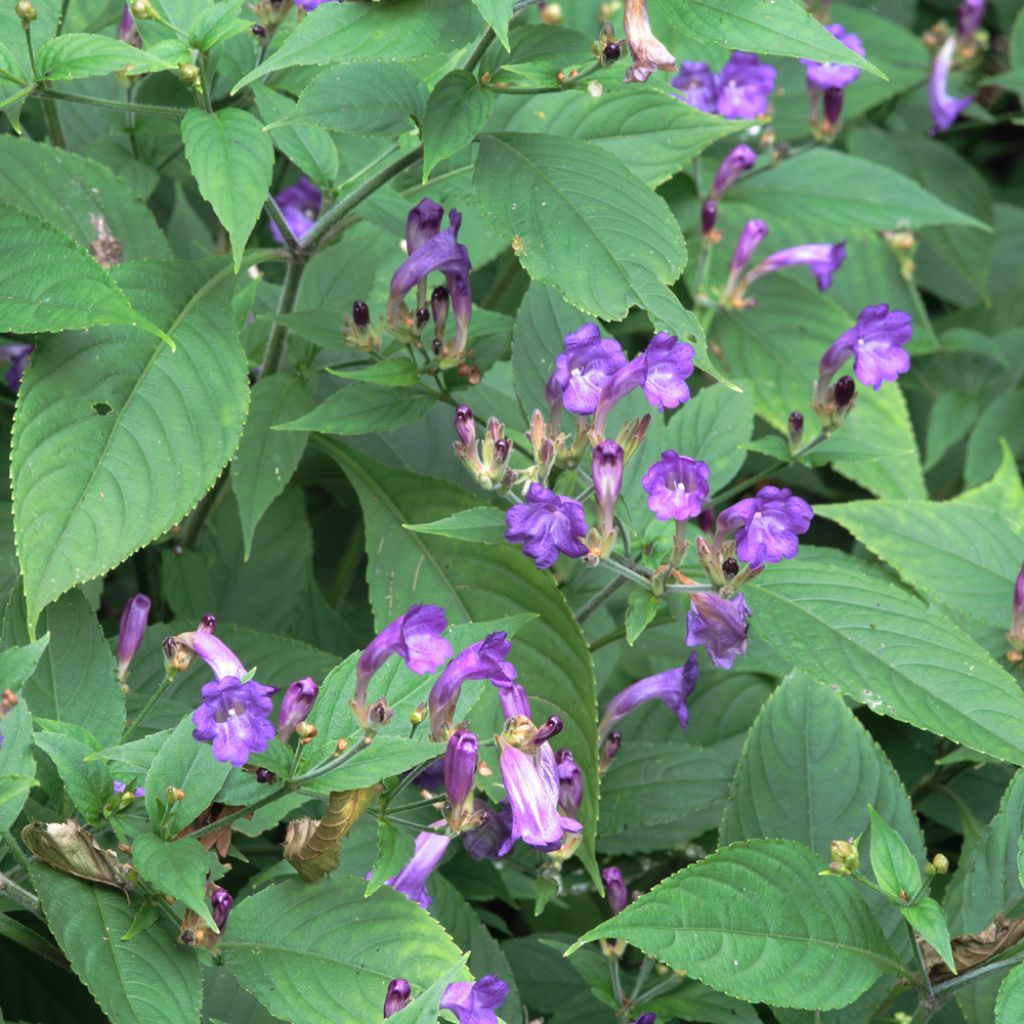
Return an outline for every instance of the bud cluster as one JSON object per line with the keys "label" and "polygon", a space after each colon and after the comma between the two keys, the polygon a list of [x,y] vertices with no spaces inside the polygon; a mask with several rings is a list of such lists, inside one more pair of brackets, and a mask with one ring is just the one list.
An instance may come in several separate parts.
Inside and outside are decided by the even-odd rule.
{"label": "bud cluster", "polygon": [[504,425],[494,417],[489,419],[482,441],[478,441],[475,418],[470,407],[463,405],[456,408],[454,420],[458,439],[454,444],[455,453],[480,486],[486,490],[508,491],[519,475],[508,467],[514,447],[512,441],[506,437]]}

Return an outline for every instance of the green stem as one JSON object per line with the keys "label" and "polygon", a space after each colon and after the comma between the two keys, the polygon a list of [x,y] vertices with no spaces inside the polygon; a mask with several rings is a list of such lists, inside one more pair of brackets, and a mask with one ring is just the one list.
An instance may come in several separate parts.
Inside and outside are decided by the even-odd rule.
{"label": "green stem", "polygon": [[4,874],[0,872],[0,895],[6,896],[13,901],[18,903],[25,909],[38,916],[40,912],[40,906],[38,898],[30,892],[14,882]]}
{"label": "green stem", "polygon": [[206,111],[212,113],[213,111],[211,88],[212,88],[212,82],[209,74],[207,53],[200,51],[198,64],[200,71],[200,80],[203,106]]}
{"label": "green stem", "polygon": [[441,798],[437,797],[430,797],[408,804],[395,808],[387,807],[387,814],[401,814],[411,810],[432,806],[438,803]]}
{"label": "green stem", "polygon": [[1024,962],[1024,951],[1001,961],[983,964],[967,973],[934,986],[932,990],[936,997],[945,997],[959,989],[968,986],[989,975]]}
{"label": "green stem", "polygon": [[622,576],[617,576],[589,599],[576,614],[577,621],[582,623],[601,607],[605,602],[627,582],[626,578]]}
{"label": "green stem", "polygon": [[286,785],[273,791],[256,801],[226,816],[190,832],[181,838],[193,839],[218,830],[232,824],[239,819],[250,815],[259,809],[288,794],[294,787],[290,785]]}
{"label": "green stem", "polygon": [[300,244],[293,233],[274,197],[269,195],[265,205],[268,215],[277,226],[289,251],[294,253],[301,248]]}
{"label": "green stem", "polygon": [[53,89],[47,88],[44,95],[48,98],[70,102],[74,102],[119,111],[131,111],[139,114],[162,117],[175,120],[181,120],[188,111],[181,108],[91,97],[76,94]]}
{"label": "green stem", "polygon": [[9,833],[3,833],[2,838],[5,844],[18,861],[27,875],[30,868],[30,862],[17,840]]}
{"label": "green stem", "polygon": [[28,85],[6,98],[0,101],[0,110],[1,110],[29,96],[35,91],[35,85]]}
{"label": "green stem", "polygon": [[66,139],[56,105],[52,98],[43,94],[43,107],[51,141],[56,148],[67,149]]}
{"label": "green stem", "polygon": [[[262,377],[273,375],[279,371],[286,357],[289,328],[276,320],[271,329],[260,375]],[[294,309],[298,294],[302,275],[306,262],[304,257],[296,257],[286,265],[285,277],[277,309],[278,317],[291,313]]]}
{"label": "green stem", "polygon": [[138,715],[126,729],[122,737],[122,743],[127,742],[134,734],[170,686],[174,677],[174,673],[168,671],[161,683]]}
{"label": "green stem", "polygon": [[638,994],[647,980],[657,961],[652,957],[646,956],[640,968],[630,996],[630,1002],[635,1006]]}
{"label": "green stem", "polygon": [[39,76],[36,69],[34,50],[32,39],[31,28],[30,23],[26,22],[23,25],[25,34],[26,46],[29,60],[31,75],[34,80],[38,80]]}
{"label": "green stem", "polygon": [[48,942],[34,931],[18,921],[4,914],[0,914],[0,935],[45,959],[62,969],[70,972],[70,968],[67,960],[57,947]]}
{"label": "green stem", "polygon": [[466,71],[472,72],[476,67],[495,38],[495,33],[493,29],[489,27],[481,36],[476,45],[460,68]]}
{"label": "green stem", "polygon": [[823,431],[811,441],[785,460],[780,460],[757,474],[740,482],[713,496],[712,501],[714,505],[721,505],[736,495],[751,488],[761,481],[771,476],[795,462],[824,443],[830,436]]}
{"label": "green stem", "polygon": [[911,942],[916,954],[916,958],[921,972],[921,987],[923,991],[931,1001],[934,994],[927,967],[921,947],[917,940],[913,927],[907,921],[907,926],[910,936]]}
{"label": "green stem", "polygon": [[673,975],[664,981],[654,986],[650,989],[636,997],[636,1005],[642,1005],[664,994],[673,990],[681,985],[684,980],[677,975]]}
{"label": "green stem", "polygon": [[[589,647],[591,654],[625,637],[628,634],[624,625],[603,635],[591,643]],[[663,615],[659,612],[648,626],[648,629],[671,623],[673,619],[672,615]]]}
{"label": "green stem", "polygon": [[624,1006],[625,998],[622,983],[618,957],[610,955],[607,957],[609,965],[609,972],[614,998],[620,1007]]}
{"label": "green stem", "polygon": [[339,757],[333,757],[323,764],[308,771],[294,781],[293,785],[300,786],[329,774],[346,764],[370,745],[361,740],[357,740],[352,743],[351,748]]}
{"label": "green stem", "polygon": [[414,150],[399,157],[384,167],[360,186],[332,206],[316,223],[303,239],[303,246],[306,252],[313,253],[321,249],[331,241],[335,235],[335,229],[348,213],[403,170],[420,160],[423,154],[423,149],[421,145]]}

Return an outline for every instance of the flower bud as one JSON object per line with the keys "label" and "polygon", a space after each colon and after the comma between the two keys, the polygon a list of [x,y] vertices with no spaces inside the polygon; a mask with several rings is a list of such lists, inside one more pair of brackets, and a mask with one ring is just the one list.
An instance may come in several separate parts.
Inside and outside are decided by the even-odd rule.
{"label": "flower bud", "polygon": [[825,129],[830,134],[834,134],[838,127],[842,112],[844,96],[844,90],[840,88],[827,88],[824,93],[824,105]]}
{"label": "flower bud", "polygon": [[607,897],[613,914],[619,914],[630,902],[628,891],[619,868],[614,866],[602,870],[601,877],[605,887]]}
{"label": "flower bud", "polygon": [[183,63],[178,65],[178,76],[180,81],[187,85],[195,85],[201,80],[201,72],[199,67],[192,63]]}
{"label": "flower bud", "polygon": [[172,804],[179,802],[185,798],[185,794],[182,789],[175,787],[167,787],[165,794],[165,797],[168,804]]}
{"label": "flower bud", "polygon": [[410,724],[414,726],[419,726],[427,718],[429,711],[427,702],[421,702],[409,715]]}
{"label": "flower bud", "polygon": [[319,691],[319,687],[309,676],[291,684],[286,691],[279,710],[277,732],[277,738],[283,742],[287,741],[309,714]]}
{"label": "flower bud", "polygon": [[604,772],[614,759],[621,747],[622,739],[621,732],[616,730],[609,733],[602,746],[600,765],[600,771]]}
{"label": "flower bud", "polygon": [[836,407],[841,410],[846,408],[853,402],[856,392],[856,386],[853,377],[847,375],[839,378],[834,387],[833,392],[833,397]]}
{"label": "flower bud", "polygon": [[475,450],[476,440],[476,425],[472,410],[468,405],[461,405],[456,408],[454,420],[456,429],[461,443],[468,449]]}
{"label": "flower bud", "polygon": [[197,632],[213,635],[216,631],[217,621],[215,616],[211,613],[207,613],[201,616],[199,623],[197,627]]}
{"label": "flower bud", "polygon": [[15,8],[16,13],[25,28],[37,18],[37,13],[32,3],[28,0],[19,0]]}
{"label": "flower bud", "polygon": [[804,424],[804,416],[798,411],[794,411],[789,415],[788,424],[789,443],[791,451],[795,452],[801,447],[803,438]]}
{"label": "flower bud", "polygon": [[610,41],[602,48],[602,63],[607,66],[618,60],[621,56],[621,48],[617,41]]}
{"label": "flower bud", "polygon": [[361,300],[357,300],[353,303],[352,312],[353,323],[359,328],[366,328],[370,322],[370,313],[369,308],[366,302]]}
{"label": "flower bud", "polygon": [[430,319],[430,311],[425,305],[417,308],[415,315],[415,322],[417,329],[422,328]]}
{"label": "flower bud", "polygon": [[735,578],[738,574],[740,569],[738,561],[735,557],[729,557],[723,560],[721,568],[722,574],[727,581]]}
{"label": "flower bud", "polygon": [[931,859],[931,864],[937,874],[944,875],[948,873],[950,865],[948,859],[945,855],[938,853]]}
{"label": "flower bud", "polygon": [[562,748],[555,753],[556,766],[559,782],[559,804],[569,816],[575,816],[581,804],[583,795],[583,780],[582,773],[575,761],[571,751],[567,748]]}
{"label": "flower bud", "polygon": [[837,874],[850,874],[860,866],[859,853],[856,840],[852,838],[848,840],[833,840],[830,846],[830,853],[833,860],[829,867]]}
{"label": "flower bud", "polygon": [[548,2],[541,5],[540,16],[545,25],[561,25],[564,21],[564,13],[560,4]]}
{"label": "flower bud", "polygon": [[562,731],[564,726],[561,718],[556,715],[552,715],[543,726],[537,729],[531,742],[532,746],[536,747],[548,741]]}
{"label": "flower bud", "polygon": [[123,683],[128,673],[130,663],[142,642],[145,632],[151,607],[151,600],[145,595],[140,593],[135,595],[125,604],[120,621],[118,648],[118,678]]}
{"label": "flower bud", "polygon": [[233,905],[233,898],[227,890],[219,886],[214,886],[210,897],[212,910],[212,916],[218,931],[223,932],[226,926],[229,914]]}
{"label": "flower bud", "polygon": [[600,529],[604,539],[610,538],[614,532],[614,510],[622,487],[624,460],[624,449],[615,441],[603,441],[596,446],[593,453],[592,470],[595,493],[599,511]]}
{"label": "flower bud", "polygon": [[385,999],[383,1015],[386,1019],[401,1011],[409,1002],[411,997],[411,987],[408,981],[402,978],[395,978],[389,983]]}
{"label": "flower bud", "polygon": [[450,294],[445,286],[441,285],[435,287],[431,295],[431,309],[434,322],[435,339],[443,339],[450,305]]}
{"label": "flower bud", "polygon": [[[478,739],[471,731],[457,730],[449,739],[444,757],[444,769],[445,787],[450,807],[450,817],[449,822],[453,830],[458,831],[467,810],[467,799],[471,799],[478,762]],[[470,805],[468,811],[473,812]]]}
{"label": "flower bud", "polygon": [[255,774],[256,781],[261,784],[270,784],[276,781],[276,775],[267,768],[258,767]]}
{"label": "flower bud", "polygon": [[709,199],[704,202],[702,207],[701,218],[702,232],[705,237],[711,236],[714,230],[717,217],[718,205],[715,200]]}

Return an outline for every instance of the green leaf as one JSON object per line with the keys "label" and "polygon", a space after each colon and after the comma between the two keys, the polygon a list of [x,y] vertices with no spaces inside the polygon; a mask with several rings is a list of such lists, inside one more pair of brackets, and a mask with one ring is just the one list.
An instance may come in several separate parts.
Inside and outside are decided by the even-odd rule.
{"label": "green leaf", "polygon": [[32,876],[48,925],[77,975],[81,978],[112,1024],[200,1024],[201,980],[199,961],[192,950],[178,944],[162,922],[137,934],[128,943],[121,940],[131,927],[136,912],[122,893],[105,886],[90,884],[37,863],[32,865]]}
{"label": "green leaf", "polygon": [[239,270],[246,243],[260,215],[270,187],[274,161],[273,145],[256,116],[238,108],[226,108],[214,113],[196,109],[188,112],[181,125],[186,157],[201,194],[211,205],[230,236],[235,272]]}
{"label": "green leaf", "polygon": [[246,898],[234,907],[221,949],[227,965],[241,983],[276,1016],[298,1024],[364,1024],[379,1017],[388,984],[398,971],[415,987],[426,988],[460,960],[460,953],[445,932],[422,908],[387,886],[366,899],[363,880],[334,874],[311,886],[298,880],[272,885]]}
{"label": "green leaf", "polygon": [[294,164],[322,188],[331,187],[338,176],[339,168],[338,150],[333,139],[324,128],[311,124],[293,124],[287,123],[296,106],[296,102],[258,82],[251,85],[259,114],[265,123],[275,123],[276,127],[268,129],[275,144]]}
{"label": "green leaf", "polygon": [[995,1024],[1019,1024],[1024,1018],[1024,964],[1020,964],[1007,974],[1000,985],[995,1010]]}
{"label": "green leaf", "polygon": [[436,402],[436,395],[421,389],[386,387],[365,383],[357,383],[343,388],[331,395],[306,415],[292,421],[276,426],[274,430],[291,431],[314,431],[342,436],[374,433],[391,431],[422,419]]}
{"label": "green leaf", "polygon": [[584,776],[584,795],[580,818],[584,825],[582,852],[591,867],[598,798],[596,707],[592,661],[584,637],[550,574],[538,571],[529,559],[506,545],[467,545],[403,529],[407,523],[431,522],[476,506],[478,499],[452,484],[384,467],[332,440],[324,446],[341,466],[357,491],[366,517],[369,589],[377,625],[382,627],[415,602],[433,602],[445,607],[450,623],[477,622],[528,612],[537,615],[516,633],[511,657],[530,695],[537,721],[558,713],[565,727],[559,742],[571,748]]}
{"label": "green leaf", "polygon": [[29,791],[34,784],[35,764],[32,754],[32,721],[27,704],[23,699],[6,713],[2,722],[3,743],[0,747],[0,833],[10,831],[26,802]]}
{"label": "green leaf", "polygon": [[515,7],[514,0],[472,0],[487,24],[494,29],[495,34],[507,52],[511,50],[509,35],[509,23],[515,13]]}
{"label": "green leaf", "polygon": [[110,776],[106,765],[101,761],[87,761],[88,757],[99,749],[97,744],[84,741],[93,738],[82,730],[56,722],[50,722],[37,716],[36,723],[41,729],[35,736],[35,744],[48,755],[55,765],[69,797],[89,824],[98,825],[103,821],[103,806],[113,793]]}
{"label": "green leaf", "polygon": [[[38,717],[74,724],[87,731],[101,744],[115,743],[120,737],[125,718],[125,700],[116,676],[116,664],[102,631],[85,597],[77,591],[68,594],[46,609],[39,623],[39,631],[49,633],[51,639],[32,674],[23,683],[19,695]],[[8,644],[27,643],[29,632],[22,601],[9,605],[4,627],[4,642]]]}
{"label": "green leaf", "polygon": [[505,133],[483,136],[473,179],[481,208],[496,231],[515,245],[520,261],[532,279],[552,284],[573,304],[592,316],[620,321],[632,305],[643,304],[654,283],[666,286],[676,280],[686,263],[683,236],[664,201],[638,180],[623,162],[590,142],[541,134]]}
{"label": "green leaf", "polygon": [[49,642],[49,633],[24,646],[12,647],[0,653],[0,690],[17,691],[28,677],[34,672]]}
{"label": "green leaf", "polygon": [[433,523],[406,524],[405,528],[414,532],[439,536],[475,543],[502,543],[507,528],[504,513],[499,509],[489,506],[464,510]]}
{"label": "green leaf", "polygon": [[113,278],[86,250],[57,228],[6,203],[0,203],[0,245],[5,253],[6,267],[0,332],[19,333],[47,333],[112,324],[133,325],[152,333],[162,334],[133,308]]}
{"label": "green leaf", "polygon": [[915,931],[923,937],[939,954],[953,973],[957,973],[950,942],[949,928],[941,907],[933,898],[925,897],[913,905],[900,908],[901,913]]}
{"label": "green leaf", "polygon": [[927,227],[933,225],[959,225],[991,230],[987,224],[947,204],[908,177],[879,164],[824,147],[817,147],[771,169],[770,173],[749,176],[730,189],[730,203],[739,203],[769,220],[778,217],[821,236],[857,228],[880,230]]}
{"label": "green leaf", "polygon": [[397,0],[385,9],[361,5],[325,4],[310,13],[277,51],[237,82],[232,92],[237,93],[252,81],[287,67],[329,64],[358,64],[383,60],[390,63],[407,63],[416,58],[430,58],[433,66],[438,55],[464,47],[480,34],[482,22],[475,8],[459,0]]}
{"label": "green leaf", "polygon": [[252,390],[251,408],[237,453],[230,466],[232,489],[238,503],[242,526],[245,558],[249,559],[253,535],[263,515],[289,483],[300,461],[307,439],[305,433],[277,432],[272,429],[275,425],[303,416],[314,406],[307,381],[303,377],[280,373],[261,378]]}
{"label": "green leaf", "polygon": [[[153,760],[145,779],[146,808],[153,826],[165,835],[173,836],[195,820],[200,813],[207,808],[222,786],[231,768],[230,764],[216,760],[213,756],[211,745],[193,738],[193,724],[190,716],[185,716],[168,738]],[[167,790],[172,787],[184,791],[184,797],[170,805],[168,812]]]}
{"label": "green leaf", "polygon": [[189,29],[189,45],[199,50],[208,52],[219,43],[233,36],[250,30],[252,23],[238,17],[240,5],[239,0],[224,0],[209,5],[192,20]]}
{"label": "green leaf", "polygon": [[[494,107],[494,91],[479,84],[473,74],[461,69],[449,73],[435,86],[427,101],[423,126],[424,150],[423,183],[427,182],[431,170],[443,160],[453,155],[470,143],[487,121]],[[501,4],[511,9],[511,0],[496,0]],[[506,37],[504,41],[507,48],[507,22],[506,18]]]}
{"label": "green leaf", "polygon": [[1001,440],[1007,441],[1016,455],[1024,449],[1024,398],[1019,391],[1013,389],[1005,392],[987,404],[976,421],[968,439],[964,475],[965,483],[969,486],[976,486],[992,474],[998,465]]}
{"label": "green leaf", "polygon": [[385,387],[412,387],[419,383],[420,375],[417,367],[409,358],[397,357],[353,369],[339,369],[327,368],[329,373],[336,377],[370,383]]}
{"label": "green leaf", "polygon": [[660,606],[660,600],[647,590],[637,588],[631,590],[627,598],[627,609],[625,618],[626,634],[627,643],[632,646],[653,620]]}
{"label": "green leaf", "polygon": [[[443,744],[394,735],[378,735],[374,741],[349,762],[322,778],[311,781],[308,785],[309,789],[323,793],[369,787],[381,780],[401,773],[433,759],[445,753]],[[354,690],[350,686],[345,693],[347,698]],[[375,693],[379,693],[375,680]],[[349,742],[359,742],[354,739]]]}
{"label": "green leaf", "polygon": [[36,60],[40,80],[56,81],[78,79],[108,74],[129,66],[131,75],[175,69],[176,65],[154,54],[130,45],[115,38],[81,33],[70,33],[57,36],[40,47]]}
{"label": "green leaf", "polygon": [[318,74],[301,94],[294,112],[288,118],[288,123],[313,123],[327,130],[362,135],[394,135],[408,131],[411,126],[410,116],[421,122],[427,99],[427,89],[418,78],[401,65],[380,63],[376,64],[349,64],[330,68]]}
{"label": "green leaf", "polygon": [[37,350],[20,392],[12,442],[12,466],[15,525],[30,617],[73,585],[100,575],[178,522],[210,487],[237,446],[249,401],[246,363],[230,308],[232,281],[220,260],[213,263],[158,263],[122,265],[114,273],[136,303],[175,340],[175,352],[135,331],[92,329]]}
{"label": "green leaf", "polygon": [[157,891],[174,897],[196,913],[216,932],[209,900],[206,895],[206,883],[210,868],[210,855],[196,839],[185,839],[168,844],[152,833],[146,832],[136,837],[132,844],[132,863],[141,877],[156,887]]}
{"label": "green leaf", "polygon": [[843,565],[792,562],[778,564],[745,590],[752,612],[752,629],[784,658],[820,682],[835,686],[872,710],[944,736],[1013,763],[1024,762],[1024,749],[1016,724],[1024,715],[1024,695],[1015,681],[938,610],[927,606],[895,585]]}
{"label": "green leaf", "polygon": [[668,7],[671,17],[688,36],[729,49],[794,57],[806,57],[822,61],[856,66],[880,77],[885,77],[871,62],[854,53],[838,41],[795,0],[672,0]]}
{"label": "green leaf", "polygon": [[919,864],[898,832],[884,820],[873,807],[869,806],[871,825],[871,866],[880,887],[893,897],[906,901],[916,894],[922,882]]}
{"label": "green leaf", "polygon": [[587,932],[574,947],[601,937],[623,939],[673,968],[737,998],[787,1007],[825,1010],[841,1007],[853,1001],[884,973],[906,973],[854,887],[818,875],[825,862],[804,847],[791,841],[755,840],[729,846],[668,878],[610,920]]}
{"label": "green leaf", "polygon": [[366,895],[370,896],[384,885],[388,879],[394,877],[410,861],[415,849],[415,844],[409,833],[394,826],[382,816],[378,824],[377,839],[377,851],[370,877],[367,882]]}

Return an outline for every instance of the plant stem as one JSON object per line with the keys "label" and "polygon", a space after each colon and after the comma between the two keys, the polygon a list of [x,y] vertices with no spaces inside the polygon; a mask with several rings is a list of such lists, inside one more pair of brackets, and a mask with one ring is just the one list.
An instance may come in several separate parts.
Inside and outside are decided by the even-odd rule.
{"label": "plant stem", "polygon": [[71,971],[67,960],[57,947],[48,942],[34,931],[16,920],[4,914],[0,914],[0,936],[14,942],[66,971]]}
{"label": "plant stem", "polygon": [[174,673],[168,671],[161,683],[131,724],[127,726],[121,741],[123,743],[129,740],[165,693],[171,684]]}
{"label": "plant stem", "polygon": [[610,979],[613,991],[614,998],[621,1008],[624,1004],[625,998],[622,986],[620,969],[618,957],[610,955],[608,957]]}
{"label": "plant stem", "polygon": [[4,874],[0,872],[0,894],[8,897],[15,902],[19,903],[23,908],[38,916],[40,912],[40,906],[38,898],[30,892],[17,884]]}
{"label": "plant stem", "polygon": [[444,802],[442,797],[430,797],[408,804],[395,808],[387,807],[387,814],[399,814],[424,807],[432,806],[440,802]]}
{"label": "plant stem", "polygon": [[751,488],[761,481],[773,475],[817,448],[831,437],[823,431],[811,441],[805,445],[787,459],[779,461],[753,476],[742,481],[713,496],[712,501],[714,505],[721,505],[736,495]]}
{"label": "plant stem", "polygon": [[23,869],[28,874],[30,866],[30,861],[15,838],[9,833],[4,833],[2,836],[4,843],[16,858]]}
{"label": "plant stem", "polygon": [[1024,951],[1001,961],[983,964],[967,973],[948,980],[933,987],[932,991],[936,997],[940,996],[944,998],[953,992],[976,982],[989,975],[1024,962]]}
{"label": "plant stem", "polygon": [[96,97],[90,97],[48,88],[43,95],[47,98],[90,105],[112,110],[125,111],[131,111],[140,114],[162,117],[180,121],[187,112],[184,108],[180,108],[107,99]]}
{"label": "plant stem", "polygon": [[274,197],[269,195],[265,205],[268,215],[277,226],[289,251],[294,253],[300,249],[300,244],[292,231]]}
{"label": "plant stem", "polygon": [[933,995],[933,988],[929,977],[928,970],[921,947],[917,940],[913,927],[907,921],[907,927],[909,932],[912,945],[915,951],[921,974],[921,986],[930,1000]]}
{"label": "plant stem", "polygon": [[294,787],[290,784],[286,784],[254,802],[226,816],[190,832],[180,838],[193,839],[220,829],[235,822],[239,819],[250,815],[259,809],[289,793]]}
{"label": "plant stem", "polygon": [[68,148],[57,108],[52,98],[43,93],[43,107],[51,141],[55,147],[63,149]]}
{"label": "plant stem", "polygon": [[636,1004],[638,994],[647,980],[656,963],[654,957],[646,956],[638,973],[637,978],[632,990],[630,998],[631,1003]]}
{"label": "plant stem", "polygon": [[[627,633],[625,626],[621,626],[600,637],[589,645],[589,649],[592,654],[601,649],[625,637]],[[662,615],[658,613],[648,626],[648,629],[667,624],[673,621],[672,615]]]}
{"label": "plant stem", "polygon": [[[287,353],[287,343],[290,329],[284,324],[276,321],[271,328],[260,377],[268,376],[279,372]],[[294,309],[305,264],[305,257],[295,256],[286,266],[285,277],[277,309],[278,317],[291,313]]]}
{"label": "plant stem", "polygon": [[637,996],[635,1000],[636,1005],[642,1005],[680,986],[684,980],[677,975],[673,975],[666,980],[655,985],[650,989]]}
{"label": "plant stem", "polygon": [[580,83],[594,74],[605,66],[602,61],[597,61],[572,77],[566,76],[563,82],[549,87],[502,87],[498,84],[492,83],[488,86],[498,95],[532,95],[564,92],[573,89]]}
{"label": "plant stem", "polygon": [[490,45],[495,40],[495,33],[493,29],[488,27],[486,31],[482,34],[476,45],[460,68],[471,73],[474,70]]}
{"label": "plant stem", "polygon": [[577,621],[582,623],[601,607],[609,598],[627,582],[625,576],[617,576],[589,599],[576,614]]}

